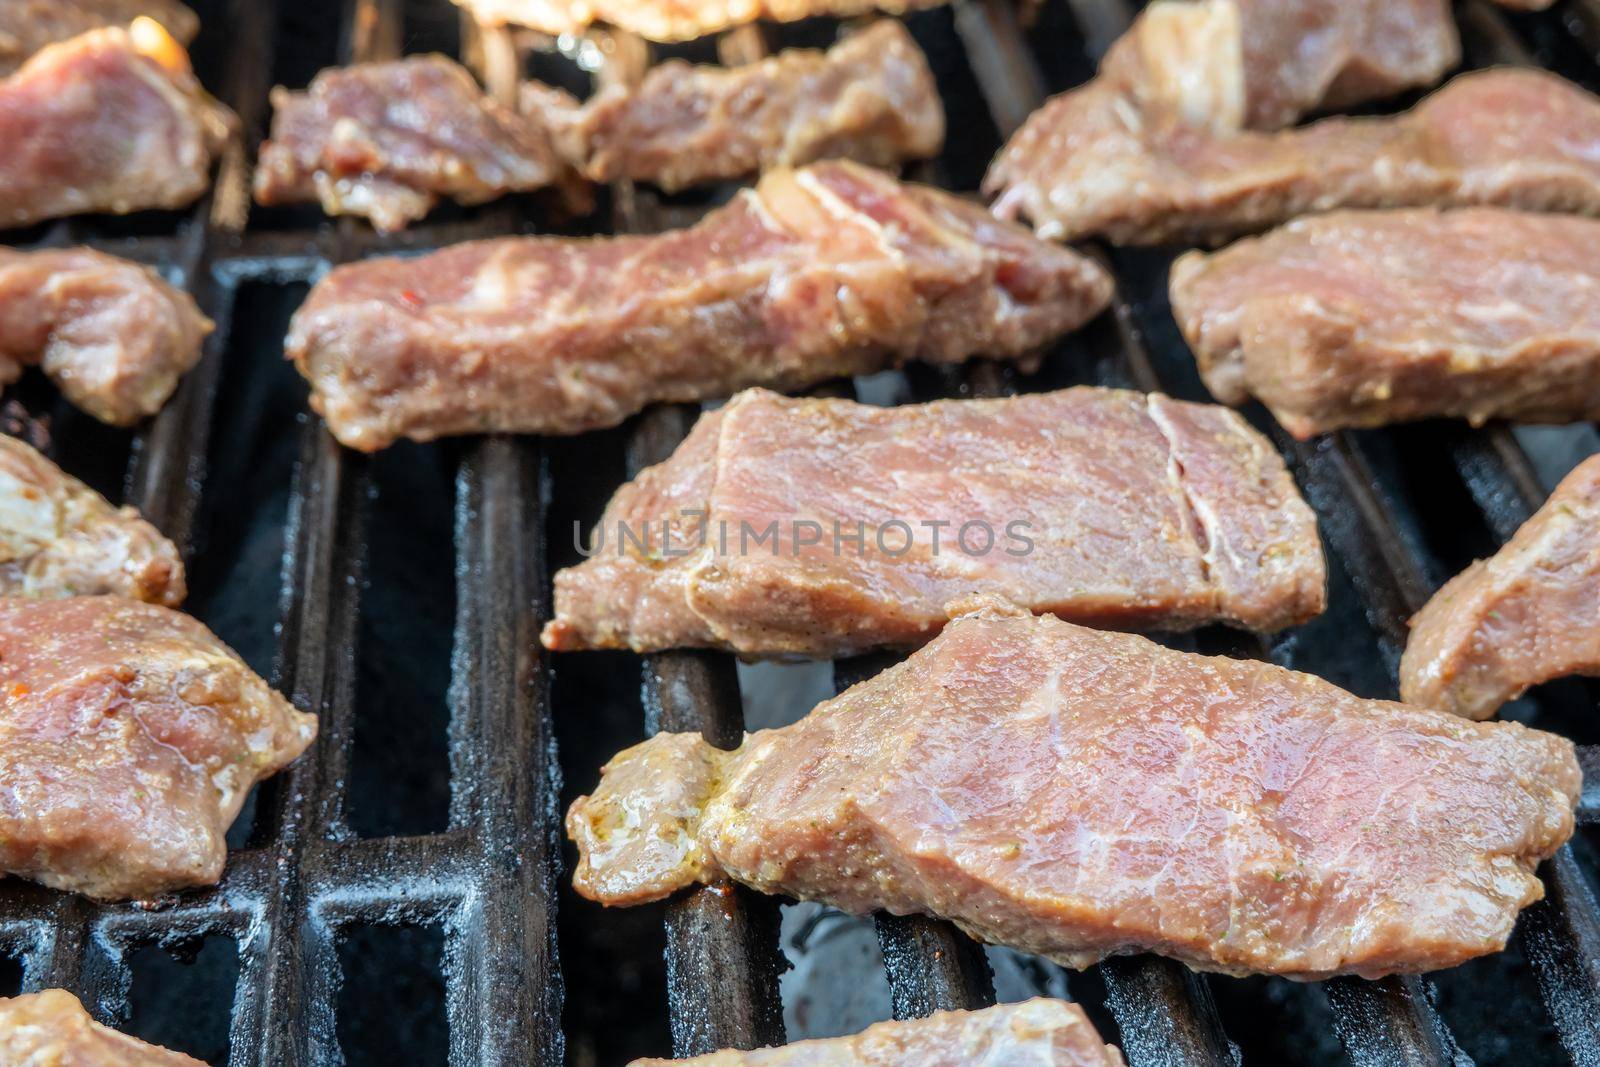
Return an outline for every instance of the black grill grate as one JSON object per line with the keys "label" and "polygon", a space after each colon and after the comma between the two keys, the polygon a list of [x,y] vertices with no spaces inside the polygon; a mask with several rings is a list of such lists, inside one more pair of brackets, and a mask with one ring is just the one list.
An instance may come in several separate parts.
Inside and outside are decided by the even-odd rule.
{"label": "black grill grate", "polygon": [[[374,611],[368,520],[379,461],[341,451],[315,420],[301,420],[284,543],[275,683],[323,721],[315,751],[258,793],[250,838],[234,851],[221,886],[155,910],[101,906],[10,881],[0,888],[0,953],[21,962],[23,987],[68,986],[106,1021],[129,1021],[133,958],[140,948],[221,936],[238,944],[228,1061],[235,1065],[339,1062],[340,940],[352,928],[428,924],[444,931],[442,977],[450,1063],[558,1063],[565,1057],[556,931],[560,775],[547,670],[535,638],[547,608],[551,443],[499,437],[433,447],[456,469],[453,547],[455,600],[448,706],[449,811],[442,830],[403,836],[358,837],[347,813],[358,712],[358,636],[364,612]],[[242,116],[245,136],[224,154],[215,191],[188,216],[129,221],[69,221],[12,238],[30,244],[91,243],[166,268],[219,324],[202,361],[164,413],[131,440],[126,496],[189,550],[196,548],[198,514],[226,499],[239,470],[205,468],[218,440],[236,431],[217,417],[230,356],[248,351],[234,314],[249,287],[306,284],[338,261],[527,229],[534,218],[518,198],[382,239],[359,225],[249,211],[247,179],[274,72],[331,42],[278,37],[294,11],[263,0],[216,0],[195,54],[214,49],[212,86]],[[1439,524],[1479,524],[1489,545],[1510,535],[1544,493],[1510,430],[1430,426],[1382,433],[1339,434],[1303,444],[1275,435],[1319,517],[1350,617],[1271,642],[1213,629],[1174,641],[1202,651],[1263,657],[1336,675],[1350,654],[1377,663],[1354,673],[1389,690],[1409,616],[1437,584]],[[1079,79],[1127,23],[1133,6],[1116,0],[1051,0],[1031,31],[1008,0],[957,0],[953,9],[915,17],[955,118],[948,156],[915,176],[962,186],[981,170],[991,131],[966,131],[967,119],[1008,134],[1045,96]],[[783,1040],[777,903],[721,885],[687,894],[665,906],[665,1003],[678,1055]],[[981,361],[960,373],[911,372],[912,395],[993,395],[1085,381],[1202,396],[1189,357],[1165,318],[1165,254],[1098,249],[1123,283],[1113,312],[1061,346],[1037,376]],[[1518,942],[1561,1045],[1575,1063],[1600,1065],[1600,916],[1578,853],[1569,848],[1543,869],[1549,897],[1524,916]],[[1138,956],[1094,969],[1130,1064],[1205,1064],[1233,1061],[1251,1043],[1238,1018],[1222,1019],[1210,980],[1169,961]],[[1434,1005],[1432,979],[1323,982],[1324,1014],[1354,1064],[1447,1064],[1464,1056]],[[995,991],[984,951],[944,922],[880,917],[876,925],[897,1018],[993,1002]],[[1508,17],[1477,0],[1459,5],[1470,65],[1541,61],[1593,87],[1600,78],[1600,1],[1561,0],[1550,14]],[[728,656],[671,652],[642,660],[644,729],[699,730],[716,744],[734,745],[744,728],[736,668]],[[454,25],[446,0],[349,0],[339,20],[338,61],[386,58],[434,40],[413,28]],[[502,96],[536,44],[528,35],[459,29],[460,52]],[[610,191],[612,230],[643,232],[690,222],[704,207],[620,185]],[[664,457],[688,429],[694,409],[658,408],[633,421],[627,443],[628,472]],[[56,408],[58,450],[103,467],[124,441]],[[1542,689],[1529,715],[1551,723],[1585,723],[1597,703],[1588,685]],[[1449,474],[1444,518],[1409,495],[1428,458]],[[748,61],[768,47],[762,31],[744,28],[718,41],[725,62]],[[636,77],[643,48],[615,40],[610,74]],[[829,27],[779,28],[770,44],[826,39]],[[870,657],[835,665],[839,686],[883,666]],[[635,1020],[602,1006],[597,1013],[623,1028]],[[1501,990],[1479,988],[1491,1016]],[[583,786],[595,768],[568,766]],[[605,999],[602,986],[574,992]]]}

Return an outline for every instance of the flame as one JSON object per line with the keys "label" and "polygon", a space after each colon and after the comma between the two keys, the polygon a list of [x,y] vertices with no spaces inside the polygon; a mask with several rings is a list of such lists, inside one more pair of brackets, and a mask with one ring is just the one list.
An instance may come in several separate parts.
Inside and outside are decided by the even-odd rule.
{"label": "flame", "polygon": [[192,69],[185,49],[158,21],[145,16],[139,16],[132,21],[128,30],[134,49],[167,69],[180,73],[190,73]]}

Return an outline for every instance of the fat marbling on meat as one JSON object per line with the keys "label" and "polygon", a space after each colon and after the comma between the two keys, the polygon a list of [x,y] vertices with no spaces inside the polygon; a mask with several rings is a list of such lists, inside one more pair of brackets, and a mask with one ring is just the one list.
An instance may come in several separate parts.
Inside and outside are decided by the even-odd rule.
{"label": "fat marbling on meat", "polygon": [[1088,629],[990,602],[954,620],[926,647],[787,727],[750,733],[736,751],[717,750],[696,734],[661,734],[612,758],[594,792],[571,805],[566,826],[580,853],[573,886],[587,898],[620,906],[658,899],[686,886],[724,878],[851,912],[927,913],[949,919],[975,937],[1081,968],[1109,955],[1151,950],[1205,970],[1317,979],[1341,973],[1367,977],[1448,967],[1504,947],[1520,909],[1543,896],[1535,868],[1571,835],[1581,776],[1570,741],[1513,723],[1473,723],[1425,709],[1358,698],[1322,680],[1268,663],[1183,653],[1134,635]]}
{"label": "fat marbling on meat", "polygon": [[22,440],[0,434],[0,596],[57,597],[85,594],[112,594],[175,607],[183,601],[186,591],[183,565],[175,546],[131,507],[115,508],[102,496],[65,472]]}
{"label": "fat marbling on meat", "polygon": [[97,1023],[73,994],[63,989],[48,989],[41,992],[0,999],[0,1063],[10,1067],[206,1067],[203,1063],[186,1055],[140,1041]]}
{"label": "fat marbling on meat", "polygon": [[225,834],[255,782],[284,768],[310,744],[316,734],[316,717],[297,711],[197,620],[167,608],[112,596],[85,596],[48,600],[0,597],[0,871],[99,899],[152,898],[188,887],[212,884],[221,876],[226,854]]}
{"label": "fat marbling on meat", "polygon": [[947,0],[455,0],[484,25],[522,25],[554,36],[582,34],[597,22],[656,42],[684,41],[760,20],[786,22],[815,17],[852,18],[878,12],[896,15],[943,4]]}
{"label": "fat marbling on meat", "polygon": [[802,165],[824,158],[845,158],[880,167],[936,155],[942,146],[945,129],[943,106],[925,57],[900,21],[885,19],[826,50],[788,49],[760,62],[729,68],[670,60],[652,67],[638,86],[609,85],[583,106],[537,82],[524,85],[524,112],[539,116],[562,140],[569,155],[580,162],[586,175],[597,182],[645,181],[672,192],[700,183]]}
{"label": "fat marbling on meat", "polygon": [[1213,395],[1229,404],[1259,397],[1288,431],[1301,438],[1341,427],[1363,427],[1433,416],[1561,422],[1600,416],[1600,221],[1487,208],[1424,210],[1342,212],[1308,217],[1210,255],[1192,251],[1174,262],[1170,282],[1172,309]]}
{"label": "fat marbling on meat", "polygon": [[194,12],[178,0],[5,0],[0,6],[0,76],[9,74],[43,47],[101,27],[129,27],[136,18],[147,17],[157,22],[180,44],[187,46],[199,31],[199,21]]}
{"label": "fat marbling on meat", "polygon": [[651,402],[700,400],[759,384],[790,390],[841,375],[873,372],[911,359],[952,363],[977,355],[1029,361],[1045,343],[1098,315],[1111,298],[1111,280],[1093,261],[996,220],[976,204],[845,161],[829,161],[795,171],[775,171],[691,228],[657,235],[600,239],[508,238],[464,243],[418,258],[381,258],[339,267],[318,283],[291,323],[286,351],[312,385],[311,403],[342,443],[370,452],[405,436],[417,440],[474,432],[572,433],[614,425]]}
{"label": "fat marbling on meat", "polygon": [[128,29],[99,29],[42,49],[0,85],[0,228],[89,212],[127,213],[147,209],[178,209],[191,203],[208,188],[212,163],[235,119],[205,94],[191,71],[186,53],[156,22],[141,17]]}
{"label": "fat marbling on meat", "polygon": [[158,411],[200,357],[202,341],[214,327],[187,293],[174,288],[150,268],[85,248],[51,249],[29,252],[0,248],[0,385],[16,381],[25,366],[37,364],[73,404],[109,425],[130,425]]}
{"label": "fat marbling on meat", "polygon": [[746,655],[841,657],[883,646],[914,647],[938,632],[952,599],[981,591],[1085,623],[1168,630],[1224,620],[1268,632],[1305,621],[1323,608],[1325,573],[1315,519],[1271,444],[1228,409],[1119,390],[1084,387],[1021,397],[879,408],[836,399],[788,399],[760,389],[743,393],[701,420],[673,456],[621,488],[599,523],[601,542],[591,558],[555,575],[556,618],[546,625],[542,641],[550,649],[720,647]]}
{"label": "fat marbling on meat", "polygon": [[999,217],[1027,217],[1041,236],[1068,241],[1099,235],[1121,245],[1223,239],[1274,225],[1298,215],[1337,208],[1488,205],[1593,215],[1600,211],[1600,101],[1580,87],[1546,72],[1505,68],[1460,75],[1401,116],[1332,118],[1277,133],[1217,131],[1138,108],[1112,85],[1098,81],[1055,97],[1029,118],[998,155],[984,181]]}
{"label": "fat marbling on meat", "polygon": [[1401,691],[1405,700],[1473,719],[1483,719],[1533,685],[1570,674],[1600,674],[1600,456],[1590,457],[1567,475],[1546,502],[1493,557],[1476,562],[1445,584],[1411,621],[1412,629],[1401,663]]}
{"label": "fat marbling on meat", "polygon": [[544,123],[525,117],[487,97],[464,67],[439,54],[323,70],[302,93],[276,87],[271,96],[274,112],[271,138],[262,145],[254,182],[255,199],[265,205],[318,201],[329,215],[366,215],[379,231],[395,231],[423,217],[442,196],[467,204],[481,203],[508,192],[536,190],[565,180],[569,170]]}
{"label": "fat marbling on meat", "polygon": [[1119,1050],[1104,1043],[1078,1005],[1056,999],[1036,998],[1018,1003],[1006,1003],[975,1011],[941,1011],[925,1017],[876,1023],[858,1034],[747,1051],[729,1049],[684,1059],[641,1059],[629,1067],[838,1067],[966,1067],[973,1065],[1052,1067],[1124,1067]]}

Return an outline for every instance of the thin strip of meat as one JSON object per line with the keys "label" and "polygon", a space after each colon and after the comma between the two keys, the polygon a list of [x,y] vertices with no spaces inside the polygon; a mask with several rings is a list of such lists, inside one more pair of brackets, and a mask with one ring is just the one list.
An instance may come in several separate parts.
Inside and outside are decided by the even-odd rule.
{"label": "thin strip of meat", "polygon": [[93,212],[123,214],[139,210],[183,208],[201,195],[209,184],[211,164],[234,122],[232,114],[205,94],[191,72],[185,51],[156,22],[140,17],[128,31],[115,28],[96,30],[45,48],[0,84],[0,226],[15,226],[51,218]]}
{"label": "thin strip of meat", "polygon": [[1101,236],[1120,244],[1221,240],[1274,225],[1300,214],[1345,207],[1490,205],[1556,212],[1600,214],[1600,100],[1556,75],[1526,69],[1496,69],[1459,76],[1403,115],[1377,118],[1333,118],[1281,133],[1217,133],[1176,119],[1142,112],[1111,85],[1098,81],[1056,97],[1032,115],[997,157],[983,183],[1000,218],[1026,217],[1042,237],[1064,240]]}
{"label": "thin strip of meat", "polygon": [[1324,607],[1324,565],[1314,517],[1271,445],[1231,411],[1141,393],[1086,387],[1007,399],[879,408],[843,400],[787,399],[760,389],[744,393],[702,419],[674,455],[622,488],[602,516],[595,556],[555,575],[556,614],[541,638],[550,649],[720,647],[748,656],[842,657],[878,647],[920,645],[944,626],[949,601],[979,591],[1090,624],[1171,629],[1224,620],[1266,631],[1313,618]]}
{"label": "thin strip of meat", "polygon": [[226,855],[225,834],[255,782],[282,769],[308,747],[316,734],[316,717],[297,711],[197,620],[166,608],[115,596],[54,599],[0,598],[0,871],[104,900],[149,899],[188,887],[212,884],[221,876]]}
{"label": "thin strip of meat", "polygon": [[460,244],[420,258],[382,258],[340,267],[319,282],[291,324],[286,350],[312,385],[311,403],[342,443],[370,452],[405,436],[417,440],[474,432],[572,433],[613,425],[652,402],[697,400],[760,384],[792,390],[835,376],[874,371],[912,359],[954,363],[974,355],[1023,360],[1104,309],[1111,295],[1111,279],[1092,261],[996,220],[976,204],[850,163],[832,160],[797,171],[775,171],[691,228],[653,236],[600,239],[509,238]]}
{"label": "thin strip of meat", "polygon": [[125,29],[141,16],[155,20],[180,44],[187,46],[199,31],[199,20],[193,11],[177,0],[6,0],[0,6],[0,76],[8,75],[41,48],[95,29],[111,26]]}
{"label": "thin strip of meat", "polygon": [[1512,723],[1471,723],[1429,710],[1355,697],[1320,679],[1265,663],[1180,653],[1135,635],[1092,630],[991,602],[955,619],[926,647],[783,729],[757,731],[733,752],[713,748],[697,734],[661,734],[614,757],[592,796],[580,797],[568,812],[567,831],[580,850],[573,886],[584,896],[613,906],[640,903],[719,878],[861,914],[874,909],[941,916],[978,938],[1081,968],[1110,955],[1151,950],[1199,969],[1314,979],[1350,973],[1367,977],[1444,968],[1504,947],[1519,910],[1543,896],[1534,868],[1571,835],[1581,776],[1570,741]]}
{"label": "thin strip of meat", "polygon": [[674,191],[703,182],[733,178],[827,158],[845,158],[880,167],[938,154],[945,132],[943,106],[925,58],[904,25],[894,20],[882,20],[827,50],[790,49],[756,64],[727,68],[670,60],[652,67],[638,87],[611,85],[581,108],[539,84],[524,86],[524,112],[538,115],[559,133],[589,178],[602,183],[631,178]]}
{"label": "thin strip of meat", "polygon": [[539,189],[560,182],[570,169],[556,150],[545,124],[525,118],[484,94],[465,68],[441,54],[322,70],[304,93],[275,88],[271,96],[274,113],[271,139],[263,144],[254,178],[254,198],[265,205],[318,201],[329,215],[365,215],[379,231],[396,231],[423,217],[444,196],[465,204],[483,203],[505,193]]}
{"label": "thin strip of meat", "polygon": [[1600,674],[1600,456],[1592,456],[1568,474],[1547,501],[1492,558],[1477,561],[1444,585],[1411,621],[1412,630],[1401,663],[1401,691],[1405,700],[1472,719],[1485,719],[1531,686],[1569,674]]}
{"label": "thin strip of meat", "polygon": [[1487,208],[1332,213],[1301,219],[1259,238],[1243,240],[1216,254],[1188,253],[1173,263],[1170,284],[1171,306],[1214,397],[1229,404],[1260,398],[1284,427],[1301,439],[1340,427],[1363,427],[1433,416],[1556,422],[1600,416],[1600,221]]}
{"label": "thin strip of meat", "polygon": [[851,1036],[801,1042],[751,1051],[728,1050],[684,1059],[640,1059],[629,1067],[822,1067],[829,1064],[859,1067],[967,1067],[978,1064],[1048,1067],[1124,1067],[1118,1049],[1104,1043],[1078,1005],[1060,1000],[1037,998],[1023,1002],[1002,1004],[978,1011],[944,1011],[922,1018],[881,1022]]}
{"label": "thin strip of meat", "polygon": [[653,41],[670,42],[685,41],[756,21],[790,22],[813,17],[852,18],[876,12],[898,15],[943,4],[947,0],[457,0],[481,25],[523,25],[554,36],[583,34],[592,24],[603,24]]}
{"label": "thin strip of meat", "polygon": [[37,364],[73,404],[110,425],[130,425],[158,411],[201,356],[202,343],[213,327],[188,294],[170,285],[150,268],[82,247],[23,252],[0,248],[0,385],[16,381],[26,366]]}
{"label": "thin strip of meat", "polygon": [[95,1022],[75,996],[64,989],[50,989],[9,999],[0,997],[0,1062],[13,1067],[206,1067],[203,1063],[188,1056],[134,1039]]}
{"label": "thin strip of meat", "polygon": [[1460,41],[1447,0],[1159,0],[1148,5],[1106,55],[1098,80],[1118,86],[1143,112],[1175,114],[1187,122],[1223,131],[1279,129],[1318,108],[1343,108],[1435,83],[1460,60]]}
{"label": "thin strip of meat", "polygon": [[184,569],[176,547],[131,507],[117,508],[18,438],[0,434],[0,595],[50,598],[86,594],[113,594],[176,608],[186,595]]}

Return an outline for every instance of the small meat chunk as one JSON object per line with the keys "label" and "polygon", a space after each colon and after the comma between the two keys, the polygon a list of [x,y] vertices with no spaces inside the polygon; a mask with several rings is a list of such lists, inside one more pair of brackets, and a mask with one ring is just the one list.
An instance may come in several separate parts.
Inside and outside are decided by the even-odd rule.
{"label": "small meat chunk", "polygon": [[197,620],[160,606],[107,596],[48,600],[0,598],[0,871],[101,900],[147,899],[219,880],[226,856],[225,834],[255,782],[280,770],[304,751],[316,735],[316,717],[297,711]]}
{"label": "small meat chunk", "polygon": [[41,50],[0,84],[0,227],[89,212],[124,214],[141,210],[182,208],[195,201],[209,186],[211,165],[236,120],[204,92],[191,71],[185,50],[151,19],[139,18],[128,31],[116,28],[95,30]]}
{"label": "small meat chunk", "polygon": [[1493,557],[1476,562],[1445,584],[1411,621],[1412,630],[1401,663],[1401,691],[1405,700],[1472,719],[1485,719],[1531,686],[1569,674],[1600,674],[1600,456],[1593,456],[1571,471],[1546,502]]}
{"label": "small meat chunk", "polygon": [[95,1022],[74,995],[64,989],[51,989],[0,1001],[0,1062],[10,1067],[206,1067],[191,1057],[137,1040]]}
{"label": "small meat chunk", "polygon": [[524,88],[524,111],[539,116],[556,131],[590,178],[601,183],[632,179],[675,191],[708,181],[730,179],[827,158],[844,158],[883,167],[938,154],[944,138],[944,111],[931,71],[911,35],[897,20],[883,20],[827,50],[790,49],[756,64],[727,68],[670,60],[651,68],[638,87],[611,85],[581,108],[532,82]]}
{"label": "small meat chunk", "polygon": [[343,444],[370,452],[405,436],[417,440],[474,432],[575,433],[616,424],[651,402],[700,400],[759,384],[794,390],[835,376],[871,372],[914,359],[951,364],[979,354],[1001,359],[1034,360],[1043,344],[1091,319],[1110,302],[1111,280],[1093,261],[993,219],[981,206],[844,161],[829,161],[796,171],[775,171],[691,228],[655,235],[604,239],[510,238],[464,243],[423,257],[374,259],[340,267],[319,282],[292,321],[286,351],[312,385],[311,403]]}
{"label": "small meat chunk", "polygon": [[657,42],[685,41],[757,21],[790,22],[815,17],[846,19],[878,12],[893,15],[939,6],[947,0],[455,0],[484,25],[522,25],[554,36],[583,34],[593,24],[603,24]]}
{"label": "small meat chunk", "polygon": [[950,601],[978,591],[1096,625],[1178,629],[1224,620],[1267,631],[1305,621],[1323,609],[1325,572],[1315,519],[1270,443],[1227,409],[1125,391],[1087,387],[1021,397],[879,408],[843,400],[787,398],[753,389],[704,417],[672,457],[623,486],[600,521],[593,557],[555,577],[556,618],[543,629],[550,649],[719,647],[750,656],[842,657],[884,646],[913,647],[938,633]]}
{"label": "small meat chunk", "polygon": [[636,1060],[630,1067],[822,1067],[848,1064],[857,1067],[966,1067],[977,1064],[1047,1067],[1123,1067],[1124,1061],[1116,1047],[1105,1045],[1079,1006],[1060,1000],[1037,998],[1025,1002],[1003,1004],[976,1011],[945,1011],[926,1017],[878,1023],[855,1035],[747,1051],[727,1050],[681,1060]]}
{"label": "small meat chunk", "polygon": [[1486,205],[1595,215],[1600,209],[1600,99],[1553,74],[1523,69],[1494,69],[1459,76],[1404,114],[1386,117],[1332,118],[1280,133],[1218,132],[1162,114],[1142,111],[1113,85],[1099,80],[1056,97],[1029,118],[998,155],[984,181],[985,192],[999,196],[993,208],[1001,218],[1026,217],[1042,237],[1069,241],[1098,236],[1122,244],[1225,240],[1305,214],[1337,208]]}
{"label": "small meat chunk", "polygon": [[170,285],[150,268],[85,248],[22,252],[0,248],[0,385],[16,381],[25,366],[37,364],[75,406],[111,425],[130,425],[157,412],[200,357],[202,343],[213,327],[188,294]]}
{"label": "small meat chunk", "polygon": [[571,805],[566,829],[580,852],[573,885],[584,897],[613,905],[639,904],[718,877],[859,914],[875,909],[942,916],[979,939],[1082,968],[1110,955],[1151,950],[1200,969],[1313,979],[1435,970],[1504,948],[1520,909],[1543,896],[1534,868],[1570,838],[1582,778],[1570,741],[1510,722],[1472,723],[1424,709],[1355,697],[1325,681],[1267,663],[1181,653],[1134,635],[1088,629],[991,601],[972,605],[922,650],[784,728],[754,732],[733,752],[713,748],[699,734],[663,733],[612,758],[594,792]]}
{"label": "small meat chunk", "polygon": [[199,21],[194,12],[177,0],[5,0],[0,6],[0,76],[8,75],[43,47],[101,27],[128,27],[141,16],[157,21],[179,44],[188,45],[199,31]]}
{"label": "small meat chunk", "polygon": [[186,592],[183,566],[176,547],[131,507],[117,508],[20,439],[0,434],[0,596],[51,598],[84,594],[112,594],[176,608],[183,600]]}
{"label": "small meat chunk", "polygon": [[263,144],[254,180],[254,198],[266,205],[318,201],[329,215],[365,215],[379,231],[396,231],[426,215],[442,196],[470,206],[509,193],[540,189],[560,181],[570,169],[558,153],[544,124],[525,118],[485,95],[464,67],[441,55],[431,55],[323,70],[303,93],[277,88],[272,92],[274,115],[271,139]]}
{"label": "small meat chunk", "polygon": [[1172,311],[1197,357],[1202,376],[1217,399],[1234,405],[1257,396],[1289,432],[1302,438],[1341,427],[1367,427],[1432,416],[1464,417],[1477,424],[1494,417],[1549,423],[1600,416],[1600,221],[1486,208],[1481,209],[1339,212],[1301,219],[1257,239],[1247,239],[1211,256],[1191,251],[1173,265],[1170,282]]}

